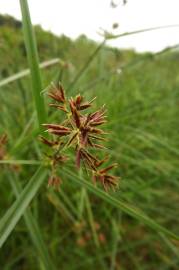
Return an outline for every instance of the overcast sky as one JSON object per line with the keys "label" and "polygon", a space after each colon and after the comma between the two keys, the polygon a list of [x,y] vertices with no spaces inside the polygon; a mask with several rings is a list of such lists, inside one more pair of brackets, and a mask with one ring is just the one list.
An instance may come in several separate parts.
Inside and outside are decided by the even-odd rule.
{"label": "overcast sky", "polygon": [[[99,41],[101,38],[97,33],[100,27],[110,31],[113,23],[119,23],[119,28],[115,30],[115,34],[128,31],[139,30],[137,29],[166,25],[179,24],[179,0],[128,0],[126,6],[122,5],[122,0],[113,0],[114,2],[120,4],[115,8],[110,7],[110,0],[28,0],[33,24],[41,24],[44,29],[49,30],[59,35],[63,33],[70,37],[75,38],[83,33],[91,38]],[[124,48],[125,47],[134,48],[138,51],[158,51],[168,46],[179,44],[179,28],[173,28],[149,32],[112,41],[109,43],[115,46]],[[18,0],[0,0],[0,13],[5,14],[9,14],[19,19],[21,18],[20,9]]]}

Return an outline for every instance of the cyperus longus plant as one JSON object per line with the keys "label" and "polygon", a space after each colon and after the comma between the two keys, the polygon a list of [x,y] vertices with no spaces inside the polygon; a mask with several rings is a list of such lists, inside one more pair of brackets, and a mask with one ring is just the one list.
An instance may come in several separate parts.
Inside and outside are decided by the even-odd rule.
{"label": "cyperus longus plant", "polygon": [[68,147],[73,147],[76,161],[76,165],[78,169],[81,167],[85,168],[86,172],[91,175],[94,182],[100,182],[107,191],[110,187],[115,188],[118,184],[118,178],[108,173],[108,171],[114,168],[117,164],[115,163],[106,167],[102,167],[108,159],[107,155],[101,160],[99,158],[97,153],[99,149],[105,148],[102,143],[105,140],[103,135],[107,134],[99,127],[105,123],[106,123],[106,117],[105,115],[106,111],[104,106],[97,111],[85,113],[87,109],[90,109],[95,98],[90,101],[85,101],[83,96],[78,95],[74,98],[67,99],[63,88],[60,84],[57,86],[53,86],[48,95],[54,102],[49,104],[51,106],[64,113],[63,121],[59,123],[44,123],[43,126],[48,129],[46,131],[53,136],[51,140],[40,136],[41,141],[53,149],[52,154],[47,156],[51,159],[52,170],[48,185],[58,186],[62,180],[57,176],[56,169],[59,163],[64,163],[69,159],[63,154]]}

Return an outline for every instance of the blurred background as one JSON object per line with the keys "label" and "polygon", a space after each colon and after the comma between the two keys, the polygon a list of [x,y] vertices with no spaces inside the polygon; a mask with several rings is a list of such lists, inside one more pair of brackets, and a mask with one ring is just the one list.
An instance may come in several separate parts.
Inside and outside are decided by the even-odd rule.
{"label": "blurred background", "polygon": [[[178,16],[178,0],[168,0],[164,1],[160,0],[155,1],[139,0],[128,1],[118,0],[99,0],[97,1],[93,0],[89,1],[79,0],[74,1],[70,0],[62,0],[44,1],[42,6],[42,1],[29,0],[29,6],[31,11],[32,23],[41,25],[45,30],[50,31],[57,35],[64,34],[73,39],[77,38],[79,35],[84,34],[89,38],[100,42],[102,39],[98,33],[101,27],[116,34],[126,32],[136,31],[135,30],[167,25],[175,25],[179,23]],[[120,48],[133,48],[139,52],[150,51],[156,52],[170,46],[177,44],[178,40],[179,28],[170,28],[154,32],[141,34],[140,37],[136,36],[130,36],[123,39],[110,41],[109,44]],[[11,15],[18,19],[21,19],[20,7],[18,1],[4,0],[0,0],[1,9],[1,13]],[[119,25],[114,29],[111,27],[115,24]]]}
{"label": "blurred background", "polygon": [[[26,218],[21,218],[1,249],[0,256],[0,270],[45,270],[50,269],[76,270],[80,269],[141,270],[179,270],[179,241],[164,234],[159,224],[175,235],[179,235],[179,126],[178,122],[179,106],[179,18],[178,14],[179,4],[177,0],[164,1],[160,0],[60,0],[43,1],[28,0],[31,17],[35,32],[42,78],[42,89],[45,94],[51,82],[60,81],[66,90],[68,96],[75,96],[80,92],[87,99],[97,97],[94,103],[95,110],[106,103],[108,119],[105,129],[109,133],[105,152],[111,156],[111,162],[116,162],[120,165],[114,172],[119,178],[119,188],[104,195],[92,188],[92,192],[73,181],[79,176],[72,162],[67,167],[68,172],[58,169],[63,182],[58,191],[47,187],[48,177],[44,177],[44,182],[38,194],[29,205]],[[19,190],[27,185],[44,155],[41,144],[38,139],[37,122],[34,106],[27,54],[22,28],[20,4],[18,0],[0,0],[0,135],[7,134],[8,141],[3,144],[0,136],[0,216],[3,216],[19,195]],[[49,110],[49,117],[55,122],[59,121],[60,115],[56,116]],[[44,94],[46,109],[49,102],[48,96]],[[85,175],[85,180],[91,183],[91,179]],[[128,211],[122,204],[128,204]],[[0,219],[0,239],[2,234]],[[135,208],[138,213],[135,217]]]}

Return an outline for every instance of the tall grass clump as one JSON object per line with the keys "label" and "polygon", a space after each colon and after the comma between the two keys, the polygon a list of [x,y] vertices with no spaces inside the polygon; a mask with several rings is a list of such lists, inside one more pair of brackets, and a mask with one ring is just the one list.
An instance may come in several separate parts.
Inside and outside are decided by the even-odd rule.
{"label": "tall grass clump", "polygon": [[[19,57],[13,55],[14,61],[26,63],[27,56],[29,70],[16,71],[10,70],[9,76],[4,76],[0,82],[0,95],[2,102],[2,112],[0,116],[0,167],[1,171],[0,182],[1,186],[0,211],[0,260],[3,269],[98,269],[177,269],[179,261],[178,250],[179,237],[178,230],[178,157],[179,153],[177,116],[178,112],[178,52],[173,47],[158,54],[138,54],[132,51],[122,51],[106,46],[106,40],[158,29],[146,29],[114,36],[109,33],[103,33],[104,41],[98,45],[83,37],[73,42],[64,37],[59,39],[37,28],[41,49],[38,57],[36,40],[30,17],[27,0],[20,0],[24,38],[24,43],[17,39],[17,43],[21,49]],[[52,100],[48,115],[45,104],[47,96]],[[84,51],[81,63],[75,56]],[[3,74],[8,71],[0,65]],[[49,54],[53,58],[44,61]],[[39,60],[43,61],[43,65],[39,65]],[[44,76],[42,85],[41,72]],[[30,71],[30,82],[27,77]],[[63,55],[59,48],[63,47]],[[47,69],[40,70],[44,65]],[[113,168],[113,174],[108,172]],[[18,36],[22,35],[17,30]]]}

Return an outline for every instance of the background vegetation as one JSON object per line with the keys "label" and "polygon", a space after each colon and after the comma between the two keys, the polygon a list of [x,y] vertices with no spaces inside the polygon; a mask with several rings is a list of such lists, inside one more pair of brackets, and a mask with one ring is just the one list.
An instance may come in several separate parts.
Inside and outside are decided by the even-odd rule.
{"label": "background vegetation", "polygon": [[[89,59],[99,45],[83,36],[74,41],[65,36],[57,37],[38,26],[35,26],[40,62],[57,59],[57,61],[42,70],[43,91],[52,81],[61,80],[69,96],[82,93],[88,98],[97,96],[95,107],[105,104],[108,110],[108,121],[106,128],[110,133],[109,140],[106,144],[113,161],[118,161],[120,165],[115,174],[121,176],[119,188],[116,192],[110,192],[109,196],[90,185],[90,179],[80,180],[76,169],[70,164],[68,170],[59,169],[64,181],[58,192],[47,188],[48,175],[42,170],[35,175],[42,183],[37,196],[33,200],[30,205],[26,204],[25,216],[15,225],[15,215],[13,219],[9,210],[9,219],[3,219],[6,212],[19,196],[20,188],[25,188],[36,171],[41,160],[44,156],[44,151],[38,139],[37,124],[29,76],[24,76],[20,79],[10,77],[16,73],[22,71],[28,67],[27,58],[22,31],[21,23],[8,16],[0,16],[0,98],[1,102],[0,111],[0,134],[6,133],[9,141],[5,147],[5,156],[0,165],[0,184],[1,188],[0,205],[0,214],[1,218],[0,228],[1,238],[6,232],[6,228],[11,224],[14,229],[1,249],[0,256],[0,264],[2,270],[21,269],[74,269],[129,269],[150,270],[179,269],[179,240],[167,236],[171,233],[165,233],[164,227],[174,234],[179,236],[179,198],[178,194],[179,188],[178,176],[179,169],[178,110],[179,94],[179,76],[178,69],[179,53],[177,48],[170,48],[158,54],[138,54],[131,50],[121,50],[104,46],[98,51],[89,65]],[[49,112],[49,118],[58,120],[59,116]],[[16,215],[24,204],[24,202],[16,206]],[[47,106],[48,100],[45,94],[45,102]],[[125,208],[127,202],[129,209]],[[150,220],[144,217],[149,216]]]}

